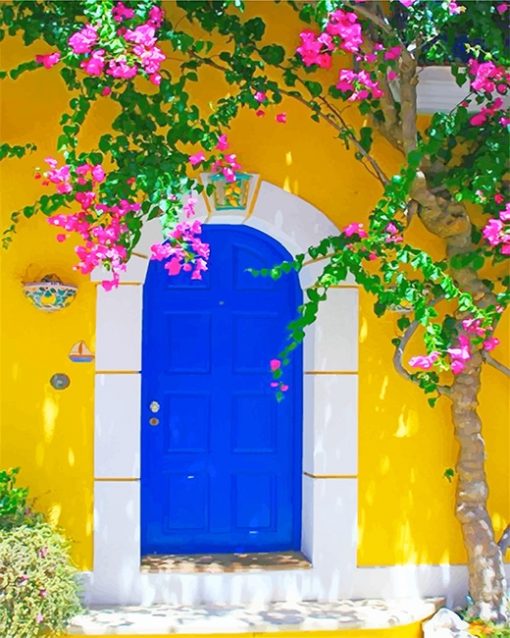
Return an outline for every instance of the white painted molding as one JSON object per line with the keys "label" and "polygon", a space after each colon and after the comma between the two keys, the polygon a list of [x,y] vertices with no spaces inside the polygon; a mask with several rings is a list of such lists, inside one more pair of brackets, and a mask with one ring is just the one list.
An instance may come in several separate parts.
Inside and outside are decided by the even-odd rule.
{"label": "white painted molding", "polygon": [[[469,92],[469,82],[467,82],[461,87],[458,86],[449,66],[427,66],[419,69],[419,82],[417,88],[417,107],[419,113],[449,112],[468,96]],[[473,100],[470,105],[469,110],[474,112],[480,110],[480,106]],[[501,96],[508,107],[510,104],[510,96]]]}
{"label": "white painted molding", "polygon": [[140,477],[140,444],[139,440],[141,412],[141,374],[97,374],[95,381],[95,431],[94,444],[95,452],[94,456],[95,478]]}
{"label": "white painted molding", "polygon": [[[108,293],[97,286],[96,370],[110,374],[97,374],[95,424],[96,482],[94,536],[94,571],[89,580],[87,598],[94,604],[118,604],[162,602],[189,604],[205,601],[218,604],[289,599],[334,599],[350,582],[356,562],[357,507],[357,479],[303,478],[302,547],[314,564],[313,569],[265,573],[213,574],[142,574],[140,570],[140,484],[139,479],[140,439],[140,386],[143,285],[126,285]],[[307,378],[304,396],[304,470],[313,473],[356,474],[357,468],[358,291],[352,286],[330,290],[321,308],[316,330],[305,338],[304,353],[307,369],[328,372],[327,377]],[[338,230],[327,217],[307,202],[267,182],[262,181],[252,214],[214,212],[208,216],[203,201],[199,213],[207,224],[242,224],[262,231],[285,247],[293,257]],[[127,283],[144,284],[149,263],[150,245],[162,241],[159,221],[155,219],[145,225],[136,252],[121,280]],[[305,269],[301,281],[311,285],[313,266]],[[103,273],[94,273],[94,280],[103,279]],[[349,374],[337,375],[338,370]]]}

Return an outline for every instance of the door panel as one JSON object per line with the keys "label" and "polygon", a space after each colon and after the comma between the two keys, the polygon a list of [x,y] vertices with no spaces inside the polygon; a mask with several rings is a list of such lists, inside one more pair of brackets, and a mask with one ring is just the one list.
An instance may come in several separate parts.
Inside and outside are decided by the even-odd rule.
{"label": "door panel", "polygon": [[[203,230],[204,240],[211,244],[209,267],[203,281],[192,281],[187,273],[169,278],[162,262],[151,262],[144,290],[142,396],[142,553],[242,552],[296,549],[300,548],[302,397],[302,352],[298,349],[285,375],[291,389],[283,402],[277,404],[270,386],[269,359],[274,358],[286,342],[286,326],[294,317],[302,296],[295,272],[277,281],[250,275],[246,268],[267,268],[291,257],[278,243],[257,231],[244,226],[205,226]],[[154,414],[149,407],[155,400],[160,409]]]}

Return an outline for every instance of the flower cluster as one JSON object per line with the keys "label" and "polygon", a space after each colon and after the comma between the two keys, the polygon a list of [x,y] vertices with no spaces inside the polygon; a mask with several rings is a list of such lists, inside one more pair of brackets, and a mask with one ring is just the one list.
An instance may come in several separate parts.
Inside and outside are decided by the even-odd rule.
{"label": "flower cluster", "polygon": [[498,247],[501,254],[506,256],[510,256],[510,201],[504,209],[499,212],[499,218],[493,218],[488,221],[482,231],[483,236],[489,245],[495,248]]}
{"label": "flower cluster", "polygon": [[201,241],[200,237],[202,229],[201,222],[193,218],[197,212],[195,208],[197,201],[195,197],[189,196],[182,206],[185,219],[181,220],[168,235],[168,241],[151,245],[151,259],[159,261],[167,260],[164,266],[169,275],[175,276],[183,272],[191,272],[191,279],[202,279],[202,272],[207,270],[207,261],[210,252],[209,245]]}
{"label": "flower cluster", "polygon": [[300,56],[305,66],[317,65],[323,68],[330,68],[332,59],[332,55],[335,50],[340,50],[350,53],[355,53],[359,51],[363,41],[361,26],[355,13],[351,11],[346,11],[338,9],[329,14],[328,21],[324,30],[319,34],[309,30],[305,30],[300,34],[301,44],[296,50]]}
{"label": "flower cluster", "polygon": [[472,89],[479,93],[488,93],[492,94],[496,91],[502,95],[507,93],[510,81],[510,75],[503,66],[498,66],[491,61],[481,63],[475,59],[468,60],[468,72],[474,78],[471,83]]}
{"label": "flower cluster", "polygon": [[[220,156],[212,163],[212,169],[215,173],[223,175],[226,182],[232,183],[236,181],[236,173],[240,171],[242,167],[238,162],[236,155],[231,153],[226,154],[222,152],[229,148],[228,137],[224,134],[219,136],[215,149],[220,151]],[[203,150],[189,156],[188,161],[194,167],[198,166],[207,159]]]}
{"label": "flower cluster", "polygon": [[[289,386],[278,380],[274,380],[270,383],[270,387],[282,393],[286,392],[289,388]],[[270,369],[273,374],[281,370],[281,361],[278,359],[270,359]],[[280,375],[280,372],[276,373]]]}
{"label": "flower cluster", "polygon": [[[106,178],[103,166],[85,163],[77,166],[73,171],[69,165],[58,166],[58,162],[52,158],[46,158],[46,162],[50,168],[43,176],[43,185],[54,184],[57,191],[62,194],[75,193],[74,198],[80,207],[79,212],[68,214],[55,214],[48,218],[49,223],[63,231],[57,235],[57,241],[64,241],[69,237],[68,233],[77,233],[83,241],[74,249],[80,260],[75,268],[83,274],[88,274],[100,266],[106,266],[112,272],[112,279],[101,282],[106,291],[118,285],[121,273],[125,271],[128,254],[125,246],[128,233],[128,227],[125,222],[125,218],[128,213],[136,213],[141,209],[140,204],[121,200],[112,207],[100,202],[97,188]],[[36,177],[42,177],[37,172]]]}
{"label": "flower cluster", "polygon": [[[131,79],[140,73],[145,74],[153,84],[159,85],[161,81],[160,68],[166,56],[157,45],[156,31],[160,27],[163,20],[163,11],[157,6],[153,6],[149,11],[146,22],[129,28],[121,25],[116,33],[124,44],[124,53],[113,55],[101,46],[97,25],[86,24],[69,38],[68,43],[73,54],[84,57],[79,66],[90,76],[99,77],[105,74],[117,79]],[[115,21],[120,23],[131,20],[136,16],[134,10],[126,6],[121,2],[117,2],[112,9],[112,16]],[[36,60],[46,68],[50,68],[60,60],[60,52],[46,55],[36,56]]]}
{"label": "flower cluster", "polygon": [[342,92],[351,93],[347,101],[359,101],[367,99],[379,99],[384,94],[379,86],[377,81],[373,79],[368,71],[362,70],[358,72],[348,69],[341,69],[339,75],[339,79],[335,87]]}
{"label": "flower cluster", "polygon": [[[487,105],[481,108],[481,110],[470,118],[470,123],[474,126],[482,126],[494,115],[504,109],[504,103],[501,97],[497,97],[496,99]],[[498,121],[503,126],[510,124],[510,119],[503,114]]]}
{"label": "flower cluster", "polygon": [[[499,343],[499,339],[491,335],[491,328],[484,328],[480,319],[468,318],[461,322],[463,333],[459,334],[454,344],[445,351],[449,358],[449,366],[454,376],[464,372],[467,361],[472,357],[472,349],[473,343],[480,342],[484,351],[492,351]],[[408,361],[411,367],[427,370],[431,369],[433,365],[437,363],[441,360],[440,352],[434,351],[427,355],[421,355],[413,357]]]}

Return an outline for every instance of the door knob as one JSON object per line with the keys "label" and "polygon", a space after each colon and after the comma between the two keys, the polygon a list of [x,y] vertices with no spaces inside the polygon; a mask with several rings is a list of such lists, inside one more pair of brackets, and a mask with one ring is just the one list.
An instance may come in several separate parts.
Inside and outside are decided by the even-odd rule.
{"label": "door knob", "polygon": [[149,408],[152,413],[158,413],[160,409],[160,404],[156,401],[151,401]]}
{"label": "door knob", "polygon": [[160,425],[159,424],[159,419],[154,417],[153,417],[149,419],[149,425],[154,426]]}

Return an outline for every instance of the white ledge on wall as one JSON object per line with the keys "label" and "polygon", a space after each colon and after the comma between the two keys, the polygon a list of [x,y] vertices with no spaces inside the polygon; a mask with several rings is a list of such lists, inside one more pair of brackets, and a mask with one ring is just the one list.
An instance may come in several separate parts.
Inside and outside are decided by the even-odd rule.
{"label": "white ledge on wall", "polygon": [[419,70],[419,83],[417,89],[417,100],[418,112],[423,113],[433,113],[438,111],[449,112],[468,95],[469,90],[467,82],[463,87],[458,86],[449,66],[429,66],[423,67]]}
{"label": "white ledge on wall", "polygon": [[[462,86],[458,86],[449,66],[428,66],[419,68],[419,82],[417,88],[417,107],[419,113],[449,112],[465,99],[469,93],[469,85],[467,82]],[[473,99],[467,110],[475,112],[480,110],[480,106]],[[510,104],[510,96],[501,96],[507,108]]]}

